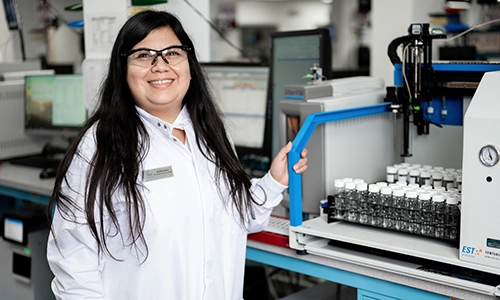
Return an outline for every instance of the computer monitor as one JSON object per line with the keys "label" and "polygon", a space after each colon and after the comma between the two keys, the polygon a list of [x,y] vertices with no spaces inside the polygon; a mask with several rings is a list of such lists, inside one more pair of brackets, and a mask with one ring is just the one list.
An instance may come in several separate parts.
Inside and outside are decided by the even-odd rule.
{"label": "computer monitor", "polygon": [[[268,88],[268,94],[269,100],[272,104],[272,137],[278,137],[279,133],[279,102],[284,99],[284,89],[286,85],[295,84],[304,84],[312,80],[304,78],[304,76],[311,73],[311,68],[316,65],[322,69],[322,74],[326,79],[331,79],[332,75],[332,56],[330,31],[325,28],[310,30],[274,32],[270,34],[270,72]],[[272,158],[276,155],[280,148],[284,146],[280,144],[278,138],[274,138],[272,142]]]}
{"label": "computer monitor", "polygon": [[24,115],[25,120],[24,127],[25,134],[36,135],[56,135],[66,137],[72,137],[76,135],[81,126],[87,118],[87,110],[84,98],[83,76],[80,74],[55,74],[51,75],[29,75],[25,77],[24,94],[25,98]]}
{"label": "computer monitor", "polygon": [[267,94],[268,87],[269,67],[257,64],[237,63],[203,63],[202,66],[209,81],[212,92],[219,104],[224,122],[233,141],[240,159],[245,160],[250,159],[249,156],[256,157],[269,161],[271,150],[271,118]]}

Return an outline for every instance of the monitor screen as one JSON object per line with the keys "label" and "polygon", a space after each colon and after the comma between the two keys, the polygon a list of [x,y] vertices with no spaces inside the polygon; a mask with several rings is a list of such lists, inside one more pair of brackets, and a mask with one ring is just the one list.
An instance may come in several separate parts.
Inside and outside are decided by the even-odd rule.
{"label": "monitor screen", "polygon": [[224,122],[233,141],[240,157],[252,154],[269,157],[271,144],[271,126],[270,122],[271,118],[268,107],[268,96],[267,98],[269,67],[255,64],[235,63],[203,63],[202,65],[211,86],[212,92],[219,104]]}
{"label": "monitor screen", "polygon": [[48,135],[75,136],[83,123],[87,118],[87,111],[84,99],[83,75],[79,74],[54,74],[52,75],[30,75],[25,77],[25,105],[24,109],[25,121],[24,131],[29,134]]}
{"label": "monitor screen", "polygon": [[[275,32],[271,33],[270,42],[270,67],[269,88],[268,95],[272,104],[272,135],[278,137],[279,127],[279,102],[284,99],[284,89],[286,85],[295,84],[305,84],[311,81],[311,79],[305,79],[305,75],[311,74],[311,68],[315,65],[321,67],[323,76],[330,80],[332,75],[332,56],[330,32],[325,28],[320,29],[297,31]],[[272,144],[272,156],[274,157],[280,148],[284,146],[279,144],[279,139],[274,137]]]}
{"label": "monitor screen", "polygon": [[11,30],[19,29],[19,21],[17,11],[17,7],[15,1],[16,0],[3,0],[5,15],[8,27]]}

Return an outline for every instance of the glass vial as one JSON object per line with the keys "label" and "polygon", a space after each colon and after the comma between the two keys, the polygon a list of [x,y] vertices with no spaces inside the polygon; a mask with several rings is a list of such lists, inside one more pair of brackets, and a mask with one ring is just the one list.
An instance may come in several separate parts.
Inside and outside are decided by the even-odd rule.
{"label": "glass vial", "polygon": [[[360,222],[360,217],[362,214],[366,214],[367,206],[367,200],[368,188],[367,183],[361,183],[356,185],[356,197],[355,201],[350,201],[350,205],[348,213],[348,217],[350,222]],[[363,223],[366,224],[366,222]]]}
{"label": "glass vial", "polygon": [[432,199],[434,212],[435,234],[436,239],[437,238],[441,238],[441,239],[445,238],[445,231],[446,209],[446,202],[444,197],[443,194],[435,194]]}
{"label": "glass vial", "polygon": [[380,194],[380,201],[382,212],[381,216],[382,216],[383,221],[382,222],[382,226],[383,228],[394,229],[394,207],[393,203],[392,190],[390,187],[385,187],[381,189]]}
{"label": "glass vial", "polygon": [[409,185],[412,184],[419,184],[419,179],[420,171],[417,169],[413,169],[409,171],[409,175],[408,180]]}
{"label": "glass vial", "polygon": [[334,181],[334,215],[335,219],[340,220],[344,220],[345,218],[346,213],[345,200],[345,184],[343,180],[342,179],[338,179]]}
{"label": "glass vial", "polygon": [[387,183],[394,183],[396,182],[397,172],[397,168],[393,166],[387,166],[386,169],[386,179]]}
{"label": "glass vial", "polygon": [[[351,181],[352,182],[346,182],[345,185],[345,204],[347,216],[343,219],[348,221],[355,220],[356,220],[355,216],[357,215],[357,194],[356,187],[355,183]],[[351,216],[351,214],[352,213],[355,215]],[[353,210],[353,212],[350,211]]]}
{"label": "glass vial", "polygon": [[405,201],[404,190],[402,189],[397,189],[393,191],[394,216],[395,224],[394,229],[406,232],[407,230],[408,225],[406,215],[406,209],[407,209]]}
{"label": "glass vial", "polygon": [[412,233],[421,234],[421,223],[422,225],[420,205],[416,191],[408,191],[406,194],[406,199],[408,207],[408,232]]}
{"label": "glass vial", "polygon": [[419,195],[419,204],[421,209],[422,223],[421,230],[421,234],[427,236],[434,236],[435,227],[434,226],[434,220],[433,207],[431,199],[431,193],[423,193]]}
{"label": "glass vial", "polygon": [[446,226],[445,237],[453,241],[456,241],[458,237],[459,226],[460,216],[460,210],[458,204],[458,199],[457,195],[451,195],[446,198]]}

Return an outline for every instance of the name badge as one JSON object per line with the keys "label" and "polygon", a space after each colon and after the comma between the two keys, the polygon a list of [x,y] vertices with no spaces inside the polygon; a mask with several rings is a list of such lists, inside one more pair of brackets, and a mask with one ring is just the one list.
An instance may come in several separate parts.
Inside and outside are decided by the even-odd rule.
{"label": "name badge", "polygon": [[160,168],[152,169],[143,171],[143,178],[144,182],[152,181],[161,179],[166,178],[173,177],[173,173],[172,166],[166,166]]}

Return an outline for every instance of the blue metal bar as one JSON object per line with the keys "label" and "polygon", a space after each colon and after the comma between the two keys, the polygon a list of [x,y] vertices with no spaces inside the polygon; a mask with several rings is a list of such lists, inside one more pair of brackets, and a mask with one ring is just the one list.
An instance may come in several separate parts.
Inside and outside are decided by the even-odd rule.
{"label": "blue metal bar", "polygon": [[[415,299],[438,300],[449,300],[449,297],[410,287],[346,271],[304,260],[251,247],[247,247],[246,258],[250,260],[300,273],[338,283],[360,289],[374,292],[380,295],[390,296],[390,299]],[[380,300],[385,298],[376,298]]]}
{"label": "blue metal bar", "polygon": [[49,203],[50,197],[24,191],[10,188],[2,186],[0,186],[0,194],[6,196],[12,197],[17,200],[22,200],[34,202],[39,204],[46,205]]}
{"label": "blue metal bar", "polygon": [[300,226],[302,223],[302,176],[293,170],[293,166],[299,161],[301,154],[317,125],[329,122],[349,119],[389,112],[390,103],[383,103],[370,106],[352,108],[348,109],[310,114],[303,123],[292,144],[292,148],[288,155],[289,190],[290,200],[290,226]]}

